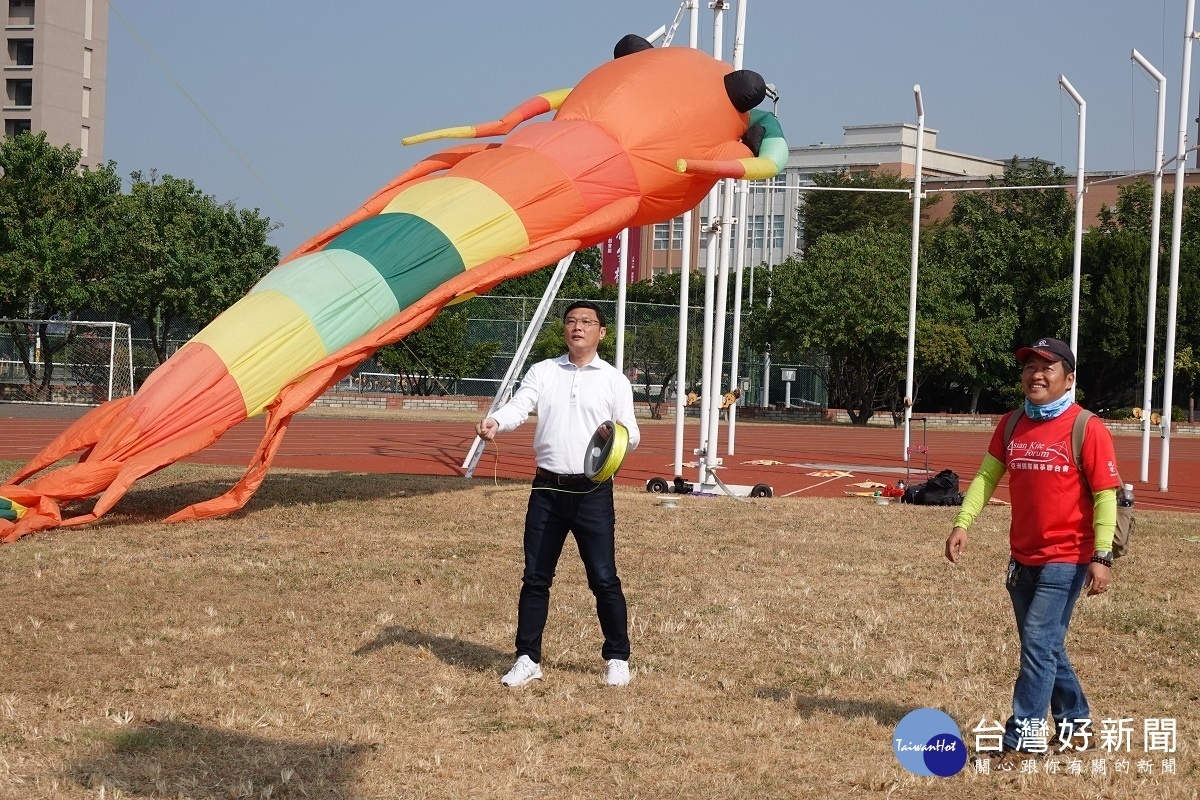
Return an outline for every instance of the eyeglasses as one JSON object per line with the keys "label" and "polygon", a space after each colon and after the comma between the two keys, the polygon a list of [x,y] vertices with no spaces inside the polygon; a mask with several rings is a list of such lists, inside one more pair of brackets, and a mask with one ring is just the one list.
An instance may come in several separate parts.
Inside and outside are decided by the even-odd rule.
{"label": "eyeglasses", "polygon": [[601,325],[598,319],[582,319],[571,317],[569,317],[563,321],[566,327],[575,327],[590,328]]}

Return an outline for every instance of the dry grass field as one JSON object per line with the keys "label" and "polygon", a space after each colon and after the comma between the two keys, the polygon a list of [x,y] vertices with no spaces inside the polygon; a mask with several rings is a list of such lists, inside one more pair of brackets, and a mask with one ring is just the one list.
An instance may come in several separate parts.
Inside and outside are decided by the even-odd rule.
{"label": "dry grass field", "polygon": [[[1105,776],[1092,774],[1092,755],[1079,774],[976,774],[972,763],[953,779],[915,777],[896,763],[890,741],[898,720],[917,707],[939,707],[957,720],[969,745],[974,724],[1007,716],[1017,656],[1016,634],[1003,584],[1008,509],[992,507],[978,523],[964,565],[954,569],[940,555],[954,510],[876,505],[862,498],[754,501],[682,498],[677,509],[662,508],[654,495],[618,491],[618,559],[630,605],[635,680],[624,690],[601,685],[600,634],[580,563],[569,543],[559,570],[546,637],[545,680],[511,691],[498,684],[510,662],[521,561],[520,530],[527,493],[520,483],[274,470],[245,513],[173,527],[153,521],[188,503],[217,494],[239,471],[225,467],[175,466],[147,480],[109,516],[90,527],[28,537],[0,551],[0,796],[18,798],[771,798],[775,797],[984,798],[1003,796],[1195,798],[1200,790],[1200,603],[1195,516],[1141,513],[1135,554],[1119,563],[1113,592],[1080,601],[1068,643],[1096,717],[1135,719],[1128,773],[1107,753]],[[1144,718],[1177,720],[1176,774],[1164,774],[1161,753],[1144,753],[1141,725]]]}

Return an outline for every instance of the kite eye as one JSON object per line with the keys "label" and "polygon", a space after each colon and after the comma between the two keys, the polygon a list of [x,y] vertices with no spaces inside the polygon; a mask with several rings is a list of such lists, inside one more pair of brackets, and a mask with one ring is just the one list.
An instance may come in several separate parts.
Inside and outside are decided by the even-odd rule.
{"label": "kite eye", "polygon": [[725,87],[728,95],[735,108],[742,113],[747,112],[761,103],[766,98],[766,83],[760,74],[750,70],[736,70],[726,75],[724,79]]}
{"label": "kite eye", "polygon": [[635,34],[627,34],[618,42],[614,48],[614,59],[616,59],[635,53],[650,49],[654,47],[649,41],[642,37]]}

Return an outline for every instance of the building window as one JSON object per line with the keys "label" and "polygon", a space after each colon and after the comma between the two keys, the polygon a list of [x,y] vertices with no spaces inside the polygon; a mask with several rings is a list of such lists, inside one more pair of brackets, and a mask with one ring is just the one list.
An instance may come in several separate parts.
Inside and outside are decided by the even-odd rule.
{"label": "building window", "polygon": [[803,217],[801,214],[797,214],[795,228],[795,250],[798,252],[803,252],[804,233],[803,224]]}
{"label": "building window", "polygon": [[8,24],[11,26],[32,26],[34,22],[34,0],[9,0],[9,5]]}
{"label": "building window", "polygon": [[653,250],[667,250],[669,245],[670,237],[670,222],[664,222],[655,224],[653,234]]}
{"label": "building window", "polygon": [[31,39],[9,39],[9,60],[12,65],[24,67],[29,67],[33,66],[34,41]]}
{"label": "building window", "polygon": [[751,215],[749,218],[748,241],[747,243],[750,248],[761,249],[764,245],[764,215]]}
{"label": "building window", "polygon": [[784,245],[784,214],[772,215],[769,236],[768,235],[770,249],[782,249]]}
{"label": "building window", "polygon": [[781,172],[770,178],[762,180],[750,182],[750,194],[773,194],[773,192],[768,192],[768,189],[786,186],[786,172]]}
{"label": "building window", "polygon": [[32,107],[32,101],[33,81],[30,79],[10,79],[6,81],[6,96],[7,104],[14,107]]}
{"label": "building window", "polygon": [[653,250],[681,250],[683,238],[683,221],[681,216],[667,222],[654,224]]}
{"label": "building window", "polygon": [[90,115],[90,99],[91,89],[88,87],[83,87],[82,98],[81,116],[87,119]]}
{"label": "building window", "polygon": [[87,126],[82,126],[81,131],[81,156],[85,158],[89,156],[90,132],[90,128]]}
{"label": "building window", "polygon": [[5,136],[10,137],[14,137],[22,133],[27,133],[31,132],[31,120],[27,119],[7,119],[5,122]]}
{"label": "building window", "polygon": [[85,0],[84,36],[85,40],[92,40],[93,34],[94,0]]}
{"label": "building window", "polygon": [[83,67],[82,71],[84,79],[91,79],[92,75],[92,64],[93,50],[90,48],[84,48]]}

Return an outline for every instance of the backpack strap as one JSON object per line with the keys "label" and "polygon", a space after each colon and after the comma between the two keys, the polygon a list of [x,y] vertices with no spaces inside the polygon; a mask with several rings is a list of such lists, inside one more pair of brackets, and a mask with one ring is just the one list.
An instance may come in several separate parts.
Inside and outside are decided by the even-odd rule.
{"label": "backpack strap", "polygon": [[1084,468],[1082,452],[1087,426],[1094,413],[1082,408],[1073,423],[1072,436],[1072,454],[1079,475],[1089,493],[1091,491]]}
{"label": "backpack strap", "polygon": [[1006,455],[1008,446],[1011,441],[1016,426],[1023,412],[1019,409],[1010,413],[1006,421],[1003,442],[1005,447]]}

